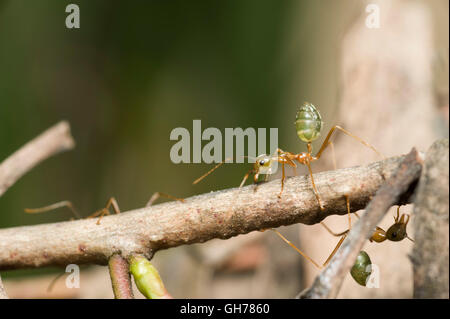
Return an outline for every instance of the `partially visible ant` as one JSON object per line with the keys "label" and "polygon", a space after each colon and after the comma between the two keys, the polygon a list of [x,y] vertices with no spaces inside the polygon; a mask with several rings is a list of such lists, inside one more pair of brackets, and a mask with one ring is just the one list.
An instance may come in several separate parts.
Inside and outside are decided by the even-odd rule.
{"label": "partially visible ant", "polygon": [[[397,214],[394,218],[394,224],[389,227],[387,231],[385,231],[381,228],[377,226],[374,231],[369,240],[371,242],[375,242],[380,243],[386,240],[397,242],[407,238],[414,243],[414,240],[408,236],[406,231],[407,225],[410,219],[410,215],[404,214],[400,214],[400,205],[397,208]],[[323,221],[321,224],[329,233],[336,237],[341,237],[339,241],[325,262],[321,266],[299,249],[276,230],[275,229],[271,229],[280,236],[283,240],[314,265],[316,268],[321,269],[327,265],[340,247],[347,236],[351,228],[351,223],[349,220],[349,229],[340,233],[334,233]],[[350,205],[348,196],[346,196],[347,210],[350,216]],[[355,214],[359,219],[359,216],[356,212]]]}
{"label": "partially visible ant", "polygon": [[[75,216],[75,217],[79,219],[83,219],[74,206],[71,201],[61,201],[44,207],[31,209],[29,208],[24,209],[25,212],[30,214],[41,213],[53,210],[60,208],[65,207],[69,208]],[[96,224],[99,225],[102,218],[106,215],[110,215],[110,207],[112,207],[115,214],[121,213],[117,200],[112,196],[107,202],[105,207],[95,212],[91,215],[85,218],[90,219],[98,216]],[[159,192],[155,192],[150,198],[145,207],[151,206],[159,197],[163,197],[179,201],[184,202],[184,199],[178,198],[165,193]],[[59,274],[52,280],[47,288],[47,292],[50,293],[58,279],[62,277],[66,273],[64,272]]]}
{"label": "partially visible ant", "polygon": [[[401,241],[406,238],[413,242],[415,241],[407,235],[406,227],[410,219],[410,215],[406,214],[400,214],[400,205],[397,208],[397,213],[394,217],[394,224],[389,227],[387,231],[377,226],[369,239],[370,242],[375,242],[380,243],[386,240],[386,239],[392,241],[396,242]],[[351,230],[349,229],[340,233],[335,233],[323,222],[321,222],[322,226],[332,235],[338,237],[345,235]],[[355,215],[359,218],[359,216],[355,211]]]}
{"label": "partially visible ant", "polygon": [[[82,219],[81,215],[77,211],[74,206],[70,201],[61,201],[44,207],[31,209],[26,207],[25,212],[31,214],[37,213],[41,213],[57,209],[63,207],[69,208],[78,219]],[[110,215],[110,208],[112,207],[115,214],[121,213],[117,200],[112,196],[107,202],[105,207],[95,212],[91,215],[87,217],[87,219],[91,218],[98,217],[96,224],[99,225],[102,218],[106,215]],[[165,193],[157,192],[151,196],[145,207],[151,206],[159,197],[166,197],[166,198],[179,201],[184,202],[184,199],[178,198]]]}
{"label": "partially visible ant", "polygon": [[[397,208],[397,214],[394,218],[394,224],[389,227],[387,231],[385,231],[381,228],[377,226],[369,239],[370,242],[375,242],[380,243],[386,240],[397,242],[407,238],[411,241],[414,242],[407,234],[406,228],[411,216],[404,213],[400,215],[400,205]],[[371,264],[372,265],[370,257],[365,251],[360,251],[353,266],[350,271],[352,278],[359,284],[365,287],[372,272]],[[338,234],[333,233],[325,224],[322,224],[333,236],[340,236],[343,234],[347,234],[349,230]],[[358,218],[360,217],[355,213]]]}

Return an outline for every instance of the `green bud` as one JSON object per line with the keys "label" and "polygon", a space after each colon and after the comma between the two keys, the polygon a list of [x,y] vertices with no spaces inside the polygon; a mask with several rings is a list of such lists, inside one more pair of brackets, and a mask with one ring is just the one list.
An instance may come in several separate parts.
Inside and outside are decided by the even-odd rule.
{"label": "green bud", "polygon": [[139,290],[146,298],[151,299],[158,299],[171,298],[166,289],[163,283],[157,270],[145,257],[138,255],[134,255],[129,258],[130,271],[134,278],[136,285]]}

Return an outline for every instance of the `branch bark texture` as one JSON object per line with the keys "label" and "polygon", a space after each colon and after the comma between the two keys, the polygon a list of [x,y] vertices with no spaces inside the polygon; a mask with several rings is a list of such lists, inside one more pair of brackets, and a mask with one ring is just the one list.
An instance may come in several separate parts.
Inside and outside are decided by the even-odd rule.
{"label": "branch bark texture", "polygon": [[209,193],[189,198],[183,202],[169,202],[103,218],[100,225],[91,219],[21,227],[0,230],[0,270],[57,265],[92,263],[106,265],[110,256],[118,252],[125,258],[134,253],[142,254],[150,259],[155,251],[186,244],[199,243],[215,238],[225,239],[252,231],[259,230],[297,223],[315,224],[332,214],[347,214],[345,195],[350,197],[352,211],[363,209],[383,183],[397,171],[405,157],[399,156],[367,165],[319,173],[314,176],[325,210],[320,210],[311,186],[311,181],[309,175],[287,178],[281,199],[277,196],[280,190],[280,179],[257,186],[253,185]]}

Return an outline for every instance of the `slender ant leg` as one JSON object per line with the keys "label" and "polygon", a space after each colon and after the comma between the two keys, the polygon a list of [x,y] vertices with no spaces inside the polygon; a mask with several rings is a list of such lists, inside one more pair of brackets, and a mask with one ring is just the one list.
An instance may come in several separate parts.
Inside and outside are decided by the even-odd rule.
{"label": "slender ant leg", "polygon": [[114,209],[115,214],[120,214],[120,209],[116,200],[114,197],[111,197],[108,201],[105,207],[105,208],[102,209],[98,211],[87,217],[88,219],[91,218],[98,216],[100,216],[99,217],[96,223],[98,225],[100,225],[100,222],[103,217],[103,216],[111,214],[109,209],[112,205],[113,211]]}
{"label": "slender ant leg", "polygon": [[38,208],[33,209],[27,208],[24,209],[25,212],[30,214],[41,213],[57,209],[62,207],[66,207],[70,209],[75,216],[80,219],[82,218],[75,208],[73,204],[69,201],[61,201],[44,207]]}
{"label": "slender ant leg", "polygon": [[306,162],[305,164],[308,168],[310,175],[313,188],[313,190],[319,204],[320,209],[323,211],[324,209],[323,205],[322,205],[318,191],[315,184],[311,167],[309,162]]}
{"label": "slender ant leg", "polygon": [[[81,215],[77,211],[74,206],[70,201],[62,201],[44,207],[32,209],[28,208],[25,209],[25,212],[31,214],[37,213],[41,213],[57,209],[63,207],[69,208],[78,219],[82,219]],[[88,219],[93,218],[98,216],[97,225],[100,225],[100,222],[103,217],[110,214],[111,206],[115,214],[119,214],[121,212],[117,201],[113,196],[107,202],[105,207],[95,212],[86,218]],[[166,198],[184,202],[184,199],[178,198],[165,193],[159,192],[155,192],[145,206],[150,206],[160,197],[166,197]]]}
{"label": "slender ant leg", "polygon": [[159,192],[155,192],[150,198],[146,205],[146,207],[151,206],[159,197],[163,197],[174,200],[182,202],[184,202],[184,199],[175,197],[165,193]]}
{"label": "slender ant leg", "polygon": [[[348,233],[350,229],[347,230],[341,233],[335,234],[337,233],[332,232],[323,222],[320,223],[332,234],[337,237],[339,236],[341,237],[339,241],[331,253],[323,264],[322,266],[321,266],[310,257],[298,248],[291,242],[283,236],[280,232],[275,229],[270,229],[273,231],[285,242],[289,245],[305,258],[313,264],[316,268],[321,269],[326,266],[335,254],[342,244],[348,234]],[[347,211],[350,216],[350,208],[349,197],[345,196],[347,204]],[[349,225],[351,223],[350,219],[349,221]]]}
{"label": "slender ant leg", "polygon": [[321,147],[318,152],[314,157],[315,159],[319,159],[322,153],[329,144],[329,140],[331,136],[336,129],[337,129],[349,136],[355,139],[364,145],[370,148],[381,157],[386,158],[384,156],[371,145],[355,135],[337,125],[334,125],[330,130],[326,138],[322,144]]}

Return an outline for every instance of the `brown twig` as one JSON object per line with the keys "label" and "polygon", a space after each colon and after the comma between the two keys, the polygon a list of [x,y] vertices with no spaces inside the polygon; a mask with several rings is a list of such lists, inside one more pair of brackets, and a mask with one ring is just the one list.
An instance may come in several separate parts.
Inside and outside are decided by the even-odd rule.
{"label": "brown twig", "polygon": [[75,144],[70,132],[70,127],[68,123],[64,121],[62,121],[50,128],[34,139],[25,145],[5,160],[0,165],[0,196],[21,177],[39,163],[44,160],[60,152],[72,149]]}
{"label": "brown twig", "polygon": [[418,179],[420,175],[423,161],[414,148],[402,161],[392,177],[388,178],[385,182],[379,189],[373,199],[367,207],[365,213],[351,230],[340,248],[323,272],[316,278],[312,286],[299,294],[298,298],[335,298],[342,284],[344,278],[348,273],[364,243],[371,235],[378,222],[380,221],[390,207],[400,201],[402,196],[409,191],[411,187]]}
{"label": "brown twig", "polygon": [[114,295],[116,299],[134,299],[133,291],[132,290],[131,277],[129,271],[129,265],[127,260],[118,254],[114,254],[109,260],[109,269],[112,285]]}
{"label": "brown twig", "polygon": [[215,238],[225,239],[252,231],[299,223],[314,224],[319,222],[330,214],[347,214],[345,195],[350,197],[352,210],[356,211],[365,207],[386,178],[390,177],[398,168],[404,157],[400,156],[366,165],[315,174],[315,182],[326,210],[321,211],[311,187],[311,181],[309,175],[293,177],[286,180],[285,187],[282,198],[278,198],[280,187],[280,180],[275,180],[258,186],[254,185],[214,192],[188,198],[183,202],[169,202],[103,218],[99,226],[92,219],[21,227],[0,230],[0,269],[11,269],[57,265],[92,263],[105,265],[114,253],[120,253],[125,258],[133,253],[143,254],[150,259],[155,251],[186,244],[203,242]]}
{"label": "brown twig", "polygon": [[423,170],[417,190],[417,194],[414,204],[414,225],[415,243],[411,259],[413,263],[414,279],[414,298],[449,298],[449,165],[449,141],[447,139],[435,142],[428,151]]}
{"label": "brown twig", "polygon": [[[74,147],[75,143],[70,133],[70,127],[68,123],[64,121],[62,121],[50,128],[34,139],[25,145],[1,163],[0,164],[0,197],[22,176],[42,161],[60,152],[72,149]],[[7,297],[0,278],[0,298]]]}

